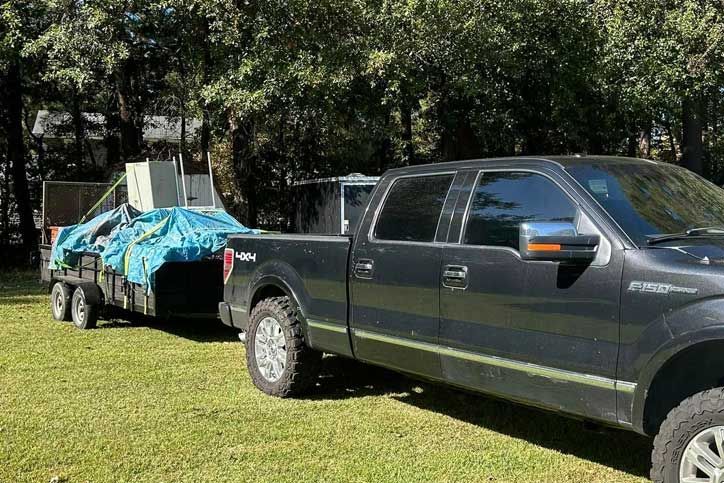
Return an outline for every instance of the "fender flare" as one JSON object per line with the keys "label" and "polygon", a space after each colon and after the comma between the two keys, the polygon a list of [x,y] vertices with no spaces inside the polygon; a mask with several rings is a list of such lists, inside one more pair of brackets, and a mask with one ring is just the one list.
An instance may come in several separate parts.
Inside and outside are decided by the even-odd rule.
{"label": "fender flare", "polygon": [[643,368],[640,374],[634,396],[632,410],[632,421],[635,429],[645,435],[644,422],[646,404],[648,393],[657,374],[665,367],[667,363],[678,355],[698,344],[715,341],[724,341],[724,323],[696,329],[678,334],[657,350]]}
{"label": "fender flare", "polygon": [[303,281],[297,272],[291,265],[277,260],[266,263],[257,268],[249,279],[248,302],[248,309],[247,316],[251,316],[252,303],[259,291],[269,286],[273,286],[281,290],[292,299],[300,313],[303,328],[306,332],[306,319],[311,299],[305,288]]}

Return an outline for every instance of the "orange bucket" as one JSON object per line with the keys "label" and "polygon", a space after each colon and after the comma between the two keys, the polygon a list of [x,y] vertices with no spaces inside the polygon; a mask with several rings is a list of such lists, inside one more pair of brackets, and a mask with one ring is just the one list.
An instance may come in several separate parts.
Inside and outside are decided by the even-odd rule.
{"label": "orange bucket", "polygon": [[52,244],[54,241],[57,235],[60,228],[61,227],[55,226],[51,226],[49,227],[50,231],[50,243]]}

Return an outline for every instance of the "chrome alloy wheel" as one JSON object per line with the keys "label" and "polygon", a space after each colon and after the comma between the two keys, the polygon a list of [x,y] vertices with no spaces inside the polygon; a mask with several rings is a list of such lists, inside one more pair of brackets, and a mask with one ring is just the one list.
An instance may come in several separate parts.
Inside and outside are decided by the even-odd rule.
{"label": "chrome alloy wheel", "polygon": [[268,381],[273,383],[280,379],[285,369],[287,352],[286,349],[286,343],[281,325],[274,317],[265,317],[259,324],[256,329],[254,345],[257,366],[263,377]]}
{"label": "chrome alloy wheel", "polygon": [[724,483],[724,426],[714,426],[706,429],[697,434],[688,444],[681,458],[679,473],[679,483]]}

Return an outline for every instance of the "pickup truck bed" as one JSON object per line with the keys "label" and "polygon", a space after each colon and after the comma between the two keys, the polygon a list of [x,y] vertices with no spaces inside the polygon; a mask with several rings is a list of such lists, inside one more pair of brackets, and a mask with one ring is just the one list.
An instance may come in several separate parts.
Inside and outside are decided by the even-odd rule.
{"label": "pickup truck bed", "polygon": [[[338,350],[340,354],[351,355],[347,329],[348,308],[347,269],[352,237],[343,235],[235,235],[229,237],[226,252],[233,262],[225,287],[224,299],[219,308],[222,321],[227,325],[247,331],[248,315],[245,307],[254,306],[261,299],[286,294],[277,288],[279,283],[287,284],[303,299],[295,301],[297,307],[304,307],[303,315],[309,327],[322,326],[330,330],[310,331],[308,343],[313,347]],[[261,290],[255,290],[261,286],[269,287]]]}

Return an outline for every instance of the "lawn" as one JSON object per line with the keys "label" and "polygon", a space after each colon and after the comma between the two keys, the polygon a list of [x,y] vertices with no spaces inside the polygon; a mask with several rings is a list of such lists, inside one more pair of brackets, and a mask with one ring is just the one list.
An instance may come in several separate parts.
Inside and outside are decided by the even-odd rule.
{"label": "lawn", "polygon": [[646,481],[651,441],[631,433],[615,431],[592,432],[580,422],[492,399],[425,383],[335,357],[326,357],[319,385],[306,399],[282,400],[266,396],[252,386],[244,364],[244,350],[233,332],[217,322],[173,321],[135,325],[119,320],[101,322],[96,330],[82,331],[50,319],[46,290],[37,283],[35,273],[3,273],[0,282],[0,482],[84,482],[311,481],[424,481],[625,482]]}

